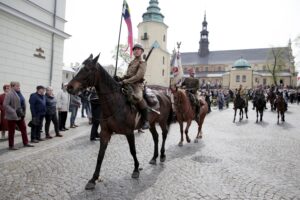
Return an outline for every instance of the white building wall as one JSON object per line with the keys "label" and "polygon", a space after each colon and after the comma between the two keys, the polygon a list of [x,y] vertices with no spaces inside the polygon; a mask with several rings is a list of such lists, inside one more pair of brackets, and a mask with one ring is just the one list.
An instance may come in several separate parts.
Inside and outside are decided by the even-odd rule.
{"label": "white building wall", "polygon": [[[71,36],[63,32],[63,28],[51,27],[53,22],[53,15],[50,11],[55,7],[51,7],[54,0],[45,1],[39,0],[34,0],[30,1],[26,0],[2,0],[0,3],[0,89],[2,85],[10,83],[12,81],[19,81],[21,85],[21,90],[26,99],[27,105],[28,103],[29,95],[36,91],[36,86],[39,85],[49,86],[50,83],[52,46],[52,36],[53,38],[53,68],[52,85],[56,93],[61,88],[62,78],[63,55],[64,39]],[[65,0],[59,0],[56,8],[65,8]],[[35,49],[40,49],[42,49],[41,55],[46,58],[37,57],[33,55],[40,53]],[[48,23],[49,21],[48,29],[44,26],[40,26],[39,22]],[[64,18],[58,19],[61,23],[65,22]],[[49,12],[40,6],[48,7]],[[61,9],[60,14],[64,16],[64,13]],[[35,5],[35,3],[39,3],[42,5]],[[52,21],[50,20],[52,15]]]}

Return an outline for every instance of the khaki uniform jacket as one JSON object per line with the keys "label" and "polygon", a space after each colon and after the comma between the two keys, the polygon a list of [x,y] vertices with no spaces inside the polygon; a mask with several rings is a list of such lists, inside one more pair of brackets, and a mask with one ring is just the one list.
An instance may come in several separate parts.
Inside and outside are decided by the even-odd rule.
{"label": "khaki uniform jacket", "polygon": [[[20,107],[21,107],[20,99],[17,93],[12,89],[11,90],[8,94],[6,94],[3,104],[3,106],[5,110],[5,118],[8,120],[20,120],[21,118],[17,116],[16,110]],[[25,114],[26,112],[26,104],[23,105],[25,105],[24,112]]]}
{"label": "khaki uniform jacket", "polygon": [[143,60],[139,57],[137,58],[136,58],[132,61],[130,63],[128,67],[127,72],[123,81],[126,84],[130,83],[128,84],[142,83],[142,78],[143,80],[146,70],[146,66],[147,66],[146,62],[142,61]]}
{"label": "khaki uniform jacket", "polygon": [[146,70],[146,66],[147,66],[146,62],[142,61],[141,57],[138,57],[131,61],[128,67],[126,75],[123,78],[123,83],[126,84],[131,84],[133,88],[133,96],[139,101],[143,100],[143,90],[144,88],[143,81]]}

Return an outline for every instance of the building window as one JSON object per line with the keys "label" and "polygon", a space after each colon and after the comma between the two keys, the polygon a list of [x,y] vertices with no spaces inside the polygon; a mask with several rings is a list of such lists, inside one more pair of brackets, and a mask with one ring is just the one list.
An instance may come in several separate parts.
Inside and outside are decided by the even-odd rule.
{"label": "building window", "polygon": [[265,77],[263,80],[263,85],[266,85],[267,83],[267,81]]}
{"label": "building window", "polygon": [[144,40],[148,40],[148,36],[147,32],[144,32],[144,34],[141,39]]}
{"label": "building window", "polygon": [[242,82],[246,82],[246,75],[243,75],[242,78]]}
{"label": "building window", "polygon": [[70,74],[66,73],[66,79],[68,79],[68,75]]}
{"label": "building window", "polygon": [[221,70],[221,66],[219,66],[218,69],[219,73]]}
{"label": "building window", "polygon": [[240,75],[236,75],[236,82],[240,82]]}
{"label": "building window", "polygon": [[256,76],[255,81],[258,85],[259,81],[259,80]]}
{"label": "building window", "polygon": [[205,71],[208,72],[208,67],[205,67]]}
{"label": "building window", "polygon": [[163,42],[167,41],[166,40],[166,36],[164,34],[163,36]]}
{"label": "building window", "polygon": [[163,55],[163,66],[165,63],[165,57]]}
{"label": "building window", "polygon": [[164,68],[162,71],[162,76],[164,76]]}
{"label": "building window", "polygon": [[266,71],[266,67],[267,66],[263,65],[263,71]]}

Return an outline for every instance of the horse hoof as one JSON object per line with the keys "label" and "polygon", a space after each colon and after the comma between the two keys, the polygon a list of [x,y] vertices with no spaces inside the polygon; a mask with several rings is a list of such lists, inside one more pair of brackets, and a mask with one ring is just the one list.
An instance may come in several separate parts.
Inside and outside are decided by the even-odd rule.
{"label": "horse hoof", "polygon": [[162,156],[164,157],[160,157],[160,162],[165,162],[166,158],[166,156]]}
{"label": "horse hoof", "polygon": [[198,143],[198,139],[196,139],[195,138],[194,143]]}
{"label": "horse hoof", "polygon": [[178,146],[182,147],[183,145],[183,143],[181,142],[179,142]]}
{"label": "horse hoof", "polygon": [[95,189],[95,185],[97,184],[90,182],[88,182],[85,187],[86,190],[91,190]]}
{"label": "horse hoof", "polygon": [[149,163],[149,164],[154,165],[156,165],[156,160],[155,159],[151,159]]}
{"label": "horse hoof", "polygon": [[190,143],[192,141],[189,139],[187,139],[187,142]]}
{"label": "horse hoof", "polygon": [[139,178],[139,171],[133,171],[132,176],[132,178],[136,179]]}

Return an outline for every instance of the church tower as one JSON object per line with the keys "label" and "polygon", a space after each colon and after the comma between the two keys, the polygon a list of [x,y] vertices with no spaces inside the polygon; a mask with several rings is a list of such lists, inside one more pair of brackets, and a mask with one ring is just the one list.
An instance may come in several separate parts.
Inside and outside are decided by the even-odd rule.
{"label": "church tower", "polygon": [[161,13],[158,4],[158,0],[150,0],[147,10],[143,15],[143,21],[138,24],[138,43],[142,44],[145,50],[144,53],[147,56],[154,42],[157,41],[159,45],[159,48],[153,49],[152,53],[147,62],[147,68],[145,78],[147,82],[147,85],[151,85],[167,87],[169,86],[170,74],[170,55],[167,50],[167,30],[168,26],[164,22],[164,17]]}
{"label": "church tower", "polygon": [[204,16],[204,21],[202,23],[202,29],[200,36],[200,40],[199,45],[200,47],[198,53],[201,57],[204,57],[208,55],[209,53],[209,47],[208,34],[209,32],[207,30],[207,24],[208,24],[206,20],[206,12]]}

